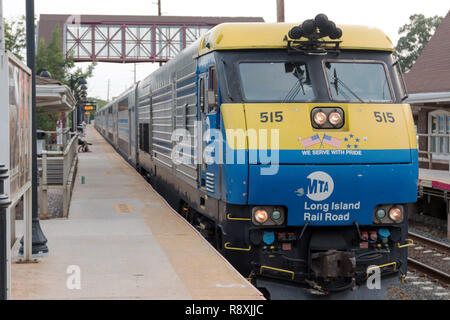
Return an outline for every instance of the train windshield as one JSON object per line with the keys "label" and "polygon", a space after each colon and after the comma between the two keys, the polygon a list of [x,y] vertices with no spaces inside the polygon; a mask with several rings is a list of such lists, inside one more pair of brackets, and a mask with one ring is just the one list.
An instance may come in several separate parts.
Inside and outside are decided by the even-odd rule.
{"label": "train windshield", "polygon": [[262,102],[305,102],[314,100],[315,96],[306,64],[302,63],[278,62],[243,62],[239,64],[239,70],[241,79],[243,95],[247,101]]}
{"label": "train windshield", "polygon": [[370,62],[325,62],[325,68],[330,94],[332,99],[337,101],[358,102],[389,102],[393,100],[391,94],[390,87],[384,66],[380,63]]}

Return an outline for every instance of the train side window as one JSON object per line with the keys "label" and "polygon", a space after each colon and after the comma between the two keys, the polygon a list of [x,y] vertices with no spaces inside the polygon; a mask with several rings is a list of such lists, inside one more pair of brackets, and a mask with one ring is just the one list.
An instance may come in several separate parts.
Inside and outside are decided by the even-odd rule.
{"label": "train side window", "polygon": [[218,100],[218,85],[216,71],[215,67],[211,67],[209,70],[208,93],[207,91],[209,113],[213,113],[217,112]]}
{"label": "train side window", "polygon": [[139,132],[140,138],[139,145],[140,149],[148,153],[149,153],[149,124],[147,123],[143,123],[139,124]]}

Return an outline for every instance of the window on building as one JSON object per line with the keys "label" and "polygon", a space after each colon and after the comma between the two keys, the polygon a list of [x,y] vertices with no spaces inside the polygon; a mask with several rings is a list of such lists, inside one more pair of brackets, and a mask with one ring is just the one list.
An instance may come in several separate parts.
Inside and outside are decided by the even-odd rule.
{"label": "window on building", "polygon": [[441,110],[437,110],[429,113],[429,121],[428,132],[430,136],[429,139],[429,151],[443,156],[446,158],[450,158],[450,112],[445,111]]}

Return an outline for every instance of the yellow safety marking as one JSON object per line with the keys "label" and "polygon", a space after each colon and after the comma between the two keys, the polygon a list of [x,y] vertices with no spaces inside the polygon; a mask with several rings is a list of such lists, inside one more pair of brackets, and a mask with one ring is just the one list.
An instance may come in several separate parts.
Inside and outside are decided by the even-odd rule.
{"label": "yellow safety marking", "polygon": [[369,272],[373,270],[377,269],[381,268],[379,269],[389,266],[394,265],[393,271],[396,271],[397,263],[398,262],[391,262],[386,264],[370,267],[371,268],[367,268],[366,273],[366,279],[369,275]]}
{"label": "yellow safety marking", "polygon": [[134,213],[134,211],[130,205],[126,204],[114,204],[115,209],[117,213],[122,214]]}
{"label": "yellow safety marking", "polygon": [[224,245],[225,249],[231,250],[244,251],[249,251],[251,250],[251,246],[247,247],[249,248],[244,248],[230,247],[230,242],[226,242]]}
{"label": "yellow safety marking", "polygon": [[405,281],[405,277],[407,277],[403,274],[402,273],[401,279],[401,283],[404,283]]}
{"label": "yellow safety marking", "polygon": [[293,271],[282,269],[277,268],[273,267],[265,266],[261,266],[260,269],[260,274],[262,274],[263,269],[267,269],[281,272],[291,274],[292,278],[291,280],[294,280],[295,274]]}
{"label": "yellow safety marking", "polygon": [[251,221],[251,218],[233,218],[231,214],[227,214],[227,220],[238,221]]}
{"label": "yellow safety marking", "polygon": [[410,247],[414,245],[414,241],[411,239],[405,239],[405,240],[407,243],[408,244],[400,245],[400,243],[397,244],[399,249],[400,248]]}

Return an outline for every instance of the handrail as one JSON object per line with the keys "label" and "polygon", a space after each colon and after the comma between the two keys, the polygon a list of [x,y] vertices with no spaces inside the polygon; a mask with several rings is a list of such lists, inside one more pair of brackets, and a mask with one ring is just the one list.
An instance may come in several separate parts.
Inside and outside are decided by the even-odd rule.
{"label": "handrail", "polygon": [[78,134],[75,134],[71,139],[67,145],[64,151],[58,151],[46,150],[42,150],[42,154],[44,154],[52,156],[63,156],[67,155],[70,151],[71,146],[75,139],[78,139]]}
{"label": "handrail", "polygon": [[[60,174],[57,179],[63,178],[56,184],[62,186],[64,190],[63,195],[63,217],[67,217],[70,201],[71,193],[73,186],[73,178],[76,173],[76,169],[78,146],[78,134],[74,134],[63,151],[53,151],[43,150],[42,153],[42,161],[41,159],[43,173],[41,181],[41,194],[42,198],[41,205],[41,214],[45,215],[48,208],[47,201],[48,177],[47,178],[48,158],[58,159],[58,162],[62,161],[62,177]],[[62,179],[62,184],[59,183]]]}

